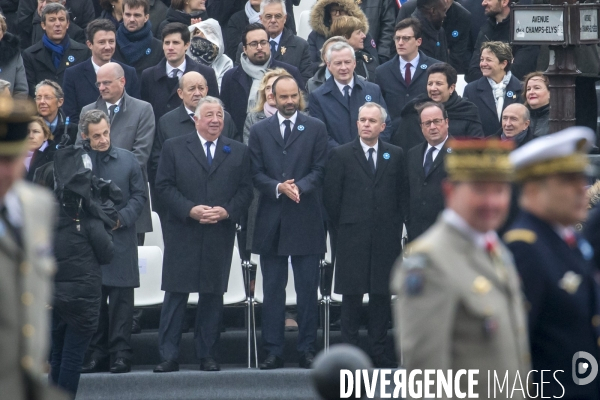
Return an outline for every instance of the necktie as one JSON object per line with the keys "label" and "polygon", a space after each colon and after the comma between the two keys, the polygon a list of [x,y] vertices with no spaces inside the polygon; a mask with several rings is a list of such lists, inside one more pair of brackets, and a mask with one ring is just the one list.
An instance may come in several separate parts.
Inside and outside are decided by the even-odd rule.
{"label": "necktie", "polygon": [[180,70],[176,68],[174,68],[171,73],[171,78],[178,78],[179,76],[179,74]]}
{"label": "necktie", "polygon": [[571,229],[568,228],[563,231],[563,239],[567,244],[570,248],[575,248],[577,244],[577,240],[575,235]]}
{"label": "necktie", "polygon": [[493,234],[486,234],[485,243],[485,248],[488,255],[492,261],[495,271],[497,275],[501,282],[505,282],[507,278],[506,271],[504,264],[500,255],[500,252],[497,241],[497,237]]}
{"label": "necktie", "polygon": [[370,166],[373,174],[375,174],[376,170],[376,168],[373,156],[375,149],[373,148],[369,148],[368,153],[368,160],[367,158],[368,163]]}
{"label": "necktie", "polygon": [[433,152],[435,149],[435,147],[431,147],[428,151],[426,155],[424,165],[423,165],[425,176],[427,176],[428,175],[433,163]]}
{"label": "necktie", "polygon": [[189,113],[190,118],[193,120],[194,120],[194,113]]}
{"label": "necktie", "polygon": [[412,79],[411,72],[411,67],[412,67],[411,63],[407,63],[405,67],[405,81],[407,86],[410,85]]}
{"label": "necktie", "polygon": [[109,108],[109,118],[112,123],[112,119],[113,120],[115,114],[115,110],[117,106],[115,105],[111,105]]}
{"label": "necktie", "polygon": [[271,55],[272,53],[273,57],[275,57],[277,49],[277,42],[273,40],[270,40]]}
{"label": "necktie", "polygon": [[349,106],[350,98],[350,87],[351,86],[347,85],[343,87],[344,93],[344,97],[346,101],[348,104]]}
{"label": "necktie", "polygon": [[205,143],[207,151],[206,157],[207,155],[207,161],[209,166],[213,165],[212,164],[213,158],[211,152],[211,147],[213,144],[213,142],[209,141],[208,141]]}
{"label": "necktie", "polygon": [[283,140],[285,145],[286,144],[287,144],[288,139],[291,134],[291,121],[288,119],[287,119],[283,122],[285,126]]}

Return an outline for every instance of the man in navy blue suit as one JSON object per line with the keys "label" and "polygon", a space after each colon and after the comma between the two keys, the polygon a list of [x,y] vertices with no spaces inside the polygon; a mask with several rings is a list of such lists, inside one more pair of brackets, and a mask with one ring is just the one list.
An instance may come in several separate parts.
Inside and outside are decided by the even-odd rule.
{"label": "man in navy blue suit", "polygon": [[250,131],[249,145],[252,163],[252,171],[255,188],[260,192],[252,252],[260,255],[261,268],[264,282],[264,301],[262,323],[262,338],[267,357],[260,365],[260,369],[275,369],[283,366],[284,329],[286,288],[288,277],[288,259],[290,255],[295,281],[299,330],[297,349],[300,354],[300,367],[310,368],[314,358],[318,318],[317,290],[318,286],[320,257],[325,251],[325,234],[322,213],[321,190],[327,153],[327,133],[324,124],[318,120],[299,113],[298,108],[301,94],[298,85],[293,78],[282,76],[273,83],[272,90],[278,111],[275,115],[254,125]]}
{"label": "man in navy blue suit", "polygon": [[221,87],[221,97],[226,109],[231,115],[239,132],[243,132],[244,123],[247,111],[254,110],[259,84],[268,69],[283,68],[289,72],[297,82],[299,87],[304,87],[304,81],[298,69],[291,65],[276,60],[271,55],[268,32],[261,23],[254,23],[247,26],[242,37],[243,51],[240,60],[240,65],[227,71],[223,77]]}
{"label": "man in navy blue suit", "polygon": [[[357,124],[359,107],[368,102],[374,102],[382,106],[387,110],[387,106],[378,85],[368,82],[357,76],[354,72],[356,66],[355,53],[353,49],[348,43],[335,43],[329,47],[326,55],[327,67],[332,75],[321,87],[311,93],[309,102],[311,115],[325,123],[328,134],[328,146],[329,150],[340,145],[354,141],[358,136]],[[380,136],[381,140],[389,142],[392,132],[391,121],[388,115],[385,122],[386,126]]]}
{"label": "man in navy blue suit", "polygon": [[[88,60],[65,70],[63,85],[65,96],[63,108],[65,115],[69,117],[72,124],[77,124],[83,107],[96,101],[101,94],[96,86],[96,73],[99,68],[109,62],[117,62],[112,60],[116,44],[116,30],[113,23],[105,19],[98,19],[89,23],[86,29],[87,45],[93,54]],[[125,73],[125,89],[129,95],[136,98],[140,98],[140,89],[138,79],[134,68],[119,62]]]}
{"label": "man in navy blue suit", "polygon": [[[600,358],[600,296],[599,273],[593,264],[594,252],[590,244],[573,227],[587,218],[588,200],[586,191],[587,179],[585,172],[590,167],[586,154],[595,142],[595,133],[589,128],[573,127],[531,141],[511,153],[511,160],[515,166],[516,178],[521,184],[520,203],[522,210],[503,238],[513,254],[527,301],[529,333],[533,378],[548,398],[600,400],[600,379],[594,379],[597,373],[597,362]],[[555,378],[542,376],[541,370],[552,370]],[[585,362],[590,368],[580,368]]]}

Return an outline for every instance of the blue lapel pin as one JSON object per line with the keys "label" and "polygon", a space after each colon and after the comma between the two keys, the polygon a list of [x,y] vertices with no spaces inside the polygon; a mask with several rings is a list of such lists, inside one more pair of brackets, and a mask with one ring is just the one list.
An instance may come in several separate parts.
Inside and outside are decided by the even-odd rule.
{"label": "blue lapel pin", "polygon": [[515,94],[511,91],[508,91],[506,94],[507,97],[512,98],[514,95]]}
{"label": "blue lapel pin", "polygon": [[306,128],[302,125],[298,125],[297,129],[299,130],[297,131],[302,131]]}
{"label": "blue lapel pin", "polygon": [[365,101],[370,102],[372,99],[373,98],[369,95],[366,95],[365,97]]}
{"label": "blue lapel pin", "polygon": [[459,36],[459,32],[455,30],[452,32],[452,37],[456,38],[457,37]]}
{"label": "blue lapel pin", "polygon": [[74,62],[75,60],[74,56],[70,55],[69,57],[68,55],[68,61],[70,62]]}
{"label": "blue lapel pin", "polygon": [[383,158],[386,160],[390,159],[390,154],[386,152],[386,153],[383,154]]}
{"label": "blue lapel pin", "polygon": [[452,153],[452,149],[451,148],[447,148],[447,153]]}
{"label": "blue lapel pin", "polygon": [[120,111],[120,107],[118,106],[117,106],[114,111],[115,114],[119,112]]}
{"label": "blue lapel pin", "polygon": [[421,64],[420,67],[422,70],[426,70],[427,69],[427,65],[425,64]]}
{"label": "blue lapel pin", "polygon": [[151,48],[147,48],[146,51],[146,55],[149,55],[151,52]]}

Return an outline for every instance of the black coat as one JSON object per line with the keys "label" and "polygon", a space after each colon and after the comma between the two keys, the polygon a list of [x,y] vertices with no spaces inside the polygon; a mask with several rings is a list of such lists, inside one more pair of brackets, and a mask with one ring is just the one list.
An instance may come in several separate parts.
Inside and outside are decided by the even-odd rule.
{"label": "black coat", "polygon": [[383,63],[389,60],[395,53],[395,47],[393,39],[395,23],[395,11],[396,9],[395,2],[390,0],[364,0],[358,3],[361,9],[367,18],[369,23],[369,29],[368,33],[373,37],[377,45],[377,49],[379,54],[378,63]]}
{"label": "black coat", "polygon": [[187,26],[191,26],[191,18],[201,18],[203,21],[209,18],[206,12],[202,12],[197,14],[193,16],[184,12],[179,11],[169,7],[167,10],[165,18],[161,21],[156,35],[155,36],[160,39],[162,38],[162,31],[165,26],[169,23],[176,22],[182,23]]}
{"label": "black coat", "polygon": [[335,293],[346,295],[370,294],[389,295],[390,274],[392,267],[402,250],[401,243],[403,225],[408,196],[407,174],[403,150],[380,140],[378,144],[376,174],[372,173],[358,138],[351,142],[333,149],[327,164],[323,190],[323,200],[330,220],[336,228],[337,234],[335,269]]}
{"label": "black coat", "polygon": [[[443,27],[445,34],[448,51],[448,63],[454,67],[460,75],[466,73],[471,56],[472,50],[469,49],[471,24],[471,13],[455,0],[450,7],[446,11],[446,16],[443,22]],[[409,0],[402,4],[396,19],[396,23],[411,16],[416,9],[417,0]],[[480,2],[478,7],[482,8]]]}
{"label": "black coat", "polygon": [[229,56],[233,60],[235,60],[237,55],[238,47],[242,42],[242,36],[244,29],[249,23],[249,21],[243,8],[231,16],[223,32],[226,49],[225,50],[225,54]]}
{"label": "black coat", "polygon": [[[324,224],[322,213],[321,191],[327,154],[327,133],[325,125],[317,119],[298,113],[295,126],[286,144],[284,144],[279,125],[278,113],[253,125],[250,131],[249,145],[252,162],[252,172],[254,185],[260,194],[252,247],[252,252],[258,254],[297,255],[308,255],[323,254],[326,250]],[[300,192],[300,202],[296,203],[284,195],[276,196],[277,184],[293,178]]]}
{"label": "black coat", "polygon": [[[76,125],[79,121],[81,110],[84,106],[93,103],[99,98],[100,94],[96,85],[96,73],[90,58],[73,67],[69,68],[65,71],[62,86],[64,93],[64,102],[62,107],[65,115],[70,117],[70,122]],[[140,84],[135,69],[125,64],[118,61],[112,61],[121,65],[124,69],[126,82],[125,87],[126,92],[131,96],[136,98],[140,98]]]}
{"label": "black coat", "polygon": [[[177,93],[178,83],[178,79],[168,77],[166,71],[166,65],[167,61],[164,57],[158,64],[145,70],[141,76],[141,99],[151,104],[153,108],[156,123],[165,114],[175,109],[183,103]],[[209,96],[219,97],[219,88],[214,70],[210,67],[199,64],[186,55],[186,67],[184,74],[191,71],[197,72],[204,76],[207,82]]]}
{"label": "black coat", "polygon": [[[598,271],[593,264],[593,248],[585,239],[577,235],[577,245],[572,248],[559,236],[550,224],[525,211],[522,211],[503,238],[514,256],[528,306],[528,321],[531,352],[532,370],[564,370],[556,376],[560,379],[560,386],[553,378],[544,384],[544,395],[574,399],[600,399],[600,380],[596,378],[592,383],[585,385],[576,385],[571,378],[578,372],[571,370],[580,363],[573,361],[574,354],[581,351],[588,353],[597,360],[600,359],[600,326],[593,326],[600,311],[600,287],[597,280]],[[541,378],[539,372],[532,377],[539,385]]]}
{"label": "black coat", "polygon": [[153,37],[151,45],[146,52],[146,54],[139,59],[136,63],[131,65],[127,63],[127,62],[120,50],[118,43],[117,43],[115,48],[115,52],[113,56],[114,60],[118,61],[135,68],[137,74],[139,79],[141,79],[142,73],[145,69],[156,66],[164,57],[164,53],[161,41]]}
{"label": "black coat", "polygon": [[[482,75],[480,68],[481,45],[485,42],[490,41],[500,41],[505,43],[509,43],[510,37],[510,16],[497,24],[494,17],[488,18],[487,22],[482,26],[476,41],[467,73],[464,80],[471,82],[479,79]],[[540,50],[540,46],[511,45],[513,57],[513,62],[511,66],[511,72],[517,79],[522,80],[525,75],[536,70],[537,60]]]}
{"label": "black coat", "polygon": [[[479,117],[477,106],[469,101],[462,98],[454,91],[447,102],[443,103],[447,111],[449,122],[449,135],[456,138],[467,137],[484,137],[483,130]],[[433,101],[425,94],[414,99],[405,106],[401,114],[401,119],[398,127],[395,131],[392,137],[391,143],[406,149],[411,149],[415,146],[425,141],[422,132],[420,124],[420,118],[415,108],[419,104],[429,101]]]}
{"label": "black coat", "polygon": [[50,139],[46,148],[42,151],[36,150],[33,155],[27,172],[25,178],[28,181],[33,182],[34,175],[37,168],[41,167],[49,162],[53,161],[56,150],[56,143]]}
{"label": "black coat", "polygon": [[446,34],[444,28],[442,27],[438,30],[434,28],[430,21],[423,15],[419,9],[416,9],[412,16],[420,21],[421,27],[422,44],[419,46],[419,50],[430,57],[444,62],[448,62],[448,49],[446,39]]}
{"label": "black coat", "polygon": [[58,68],[55,68],[52,60],[52,56],[50,51],[46,49],[41,41],[24,50],[22,54],[25,69],[29,88],[29,96],[35,97],[35,85],[45,79],[49,79],[62,84],[64,77],[64,73],[67,67],[72,67],[82,62],[90,57],[91,53],[86,45],[76,42],[70,39],[70,45],[68,49],[64,54],[61,60]]}
{"label": "black coat", "polygon": [[69,139],[67,145],[74,144],[77,138],[78,132],[78,125],[76,122],[72,122],[69,117],[69,122],[67,125],[67,118],[64,112],[61,107],[58,112],[58,122],[54,132],[52,132],[54,137],[54,142],[57,144],[61,143],[63,135],[68,135]]}
{"label": "black coat", "polygon": [[149,20],[152,24],[152,28],[153,36],[157,38],[161,38],[161,31],[159,30],[161,26],[161,22],[165,20],[168,11],[168,7],[160,0],[149,0]]}
{"label": "black coat", "polygon": [[[33,25],[30,39],[28,41],[29,45],[36,43],[41,40],[45,33],[41,26],[41,17],[35,12],[33,20]],[[86,35],[84,30],[75,23],[70,23],[67,31],[67,35],[73,40],[82,44],[86,44]]]}
{"label": "black coat", "polygon": [[398,55],[394,56],[391,60],[380,66],[376,70],[376,82],[379,86],[386,102],[393,126],[398,127],[402,111],[407,103],[420,95],[427,94],[427,75],[426,71],[429,65],[441,62],[440,61],[427,56],[421,50],[419,53],[419,65],[416,66],[416,70],[408,87],[400,71],[400,60]]}
{"label": "black coat", "polygon": [[[238,132],[243,132],[244,123],[245,121],[249,95],[252,84],[252,78],[245,72],[241,66],[236,66],[226,72],[222,79],[221,90],[221,97],[226,109],[231,115],[235,123],[236,128]],[[291,65],[271,59],[269,69],[282,68],[288,71],[294,78],[297,82],[299,87],[303,88],[305,84],[303,79],[298,69]]]}
{"label": "black coat", "polygon": [[407,163],[408,177],[410,188],[410,196],[408,213],[406,221],[407,232],[409,241],[414,240],[435,223],[439,214],[445,208],[444,198],[442,190],[442,181],[446,178],[447,174],[444,165],[445,154],[449,151],[447,146],[448,142],[444,144],[443,148],[439,151],[427,176],[426,177],[423,168],[425,153],[429,144],[426,141],[412,148],[408,152]]}
{"label": "black coat", "polygon": [[106,230],[102,221],[83,212],[79,225],[73,220],[73,216],[66,213],[63,207],[60,207],[58,224],[54,240],[54,254],[56,258],[57,272],[54,278],[54,293],[53,308],[70,326],[80,332],[91,334],[95,332],[97,327],[100,309],[102,278],[100,265],[110,263],[114,254],[114,248],[111,234]]}
{"label": "black coat", "polygon": [[[485,136],[490,136],[495,134],[501,127],[501,123],[496,110],[496,105],[491,85],[486,77],[481,78],[468,84],[465,88],[463,94],[463,98],[477,105],[483,130]],[[519,80],[512,76],[505,90],[505,97],[503,107],[503,111],[508,105],[522,102],[521,91],[522,93],[522,84]]]}
{"label": "black coat", "polygon": [[147,200],[146,189],[146,184],[142,174],[142,171],[134,154],[126,150],[110,146],[110,150],[102,153],[94,152],[90,155],[93,166],[93,173],[99,178],[113,181],[121,190],[123,197],[123,201],[115,206],[118,212],[118,218],[120,222],[120,227],[112,231],[115,250],[115,255],[110,263],[102,265],[102,284],[106,286],[121,287],[139,287],[139,275],[136,222],[144,209]]}
{"label": "black coat", "polygon": [[543,136],[549,134],[549,110],[550,106],[546,105],[534,110],[535,109],[530,109],[530,130],[532,130],[535,137]]}
{"label": "black coat", "polygon": [[[466,10],[470,12],[471,16],[470,24],[469,43],[469,54],[473,53],[473,48],[477,40],[478,35],[482,26],[487,23],[488,18],[485,14],[485,10],[482,6],[482,2],[478,0],[457,0]],[[521,0],[520,4],[525,1]],[[469,60],[470,62],[470,55]]]}
{"label": "black coat", "polygon": [[371,56],[369,53],[362,50],[356,50],[355,53],[356,64],[355,73],[360,76],[364,77],[368,81],[374,83],[376,82],[376,70],[379,65],[379,60],[376,58]]}
{"label": "black coat", "polygon": [[[314,75],[313,67],[311,63],[308,45],[307,41],[300,37],[293,34],[291,30],[284,28],[277,51],[272,58],[278,61],[297,67],[305,82],[307,81]],[[240,65],[240,58],[243,50],[241,42],[239,43],[236,56],[236,65]]]}
{"label": "black coat", "polygon": [[[163,264],[162,290],[173,292],[192,292],[221,294],[226,291],[233,252],[237,221],[247,210],[253,198],[249,150],[245,145],[222,136],[217,141],[212,166],[208,166],[206,155],[197,133],[193,132],[187,135],[177,137],[167,140],[164,144],[157,175],[156,186],[160,199],[168,207],[168,215],[163,224],[165,236],[165,256]],[[202,224],[188,216],[194,206],[201,205],[220,206],[226,209],[230,217],[215,224]]]}

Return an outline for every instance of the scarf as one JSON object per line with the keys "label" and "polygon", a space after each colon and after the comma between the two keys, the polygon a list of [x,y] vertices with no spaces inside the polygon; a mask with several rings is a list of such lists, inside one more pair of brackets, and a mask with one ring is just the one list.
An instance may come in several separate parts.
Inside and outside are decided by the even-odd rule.
{"label": "scarf", "polygon": [[251,7],[250,1],[247,1],[245,7],[245,12],[247,17],[249,21],[249,24],[256,23],[260,22],[260,14]]}
{"label": "scarf", "polygon": [[198,36],[192,38],[189,49],[193,59],[198,62],[204,65],[210,66],[215,60],[219,54],[219,47],[215,44],[209,40]]}
{"label": "scarf", "polygon": [[242,54],[240,60],[240,64],[245,73],[252,78],[252,85],[249,93],[247,111],[251,112],[256,106],[258,90],[261,81],[268,69],[270,64],[270,57],[265,64],[261,65],[256,65],[251,63],[248,58],[246,54]]}
{"label": "scarf", "polygon": [[277,112],[277,108],[268,104],[269,103],[265,102],[263,107],[263,111],[266,117],[268,118],[275,114]]}
{"label": "scarf", "polygon": [[67,34],[60,43],[61,44],[56,44],[50,40],[46,34],[43,34],[42,40],[44,47],[52,52],[52,61],[55,69],[58,69],[63,56],[70,46],[70,40]]}
{"label": "scarf", "polygon": [[491,87],[493,92],[493,96],[495,100],[498,118],[500,121],[501,117],[504,103],[506,88],[512,76],[510,70],[498,84],[492,78],[487,78],[488,81]]}
{"label": "scarf", "polygon": [[116,40],[121,53],[125,59],[126,64],[130,65],[134,64],[146,54],[147,50],[151,48],[153,36],[151,22],[147,21],[143,27],[137,31],[133,32],[128,31],[123,24],[120,24],[116,35]]}
{"label": "scarf", "polygon": [[501,137],[501,141],[511,140],[515,143],[515,147],[519,147],[525,139],[528,132],[528,129],[524,130],[518,134],[512,137],[507,137],[504,132],[502,132]]}

